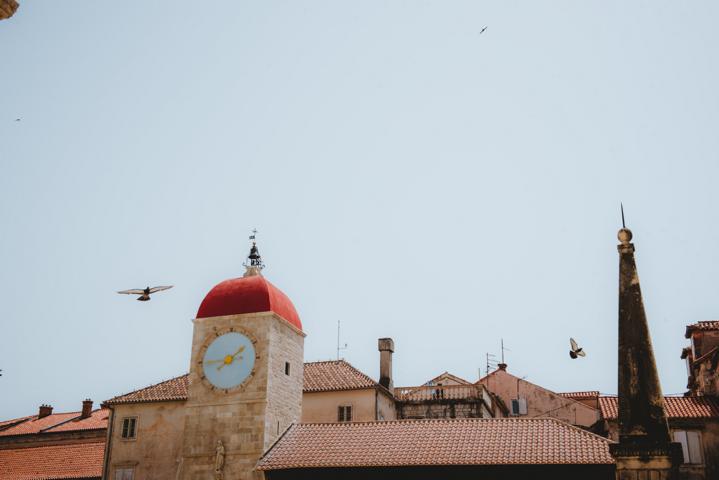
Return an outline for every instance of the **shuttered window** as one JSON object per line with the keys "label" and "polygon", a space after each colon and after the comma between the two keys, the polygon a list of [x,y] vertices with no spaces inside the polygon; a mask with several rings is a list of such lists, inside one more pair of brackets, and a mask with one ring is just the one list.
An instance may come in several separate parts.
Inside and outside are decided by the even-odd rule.
{"label": "shuttered window", "polygon": [[686,464],[702,464],[703,461],[701,435],[699,431],[674,431],[674,441],[682,444],[683,458],[683,462]]}
{"label": "shuttered window", "polygon": [[136,429],[137,417],[129,417],[123,419],[122,424],[121,438],[125,439],[132,439],[136,438]]}
{"label": "shuttered window", "polygon": [[133,480],[134,478],[134,469],[132,468],[118,468],[115,472],[115,480]]}
{"label": "shuttered window", "polygon": [[338,422],[351,422],[352,420],[352,406],[339,406],[338,409]]}

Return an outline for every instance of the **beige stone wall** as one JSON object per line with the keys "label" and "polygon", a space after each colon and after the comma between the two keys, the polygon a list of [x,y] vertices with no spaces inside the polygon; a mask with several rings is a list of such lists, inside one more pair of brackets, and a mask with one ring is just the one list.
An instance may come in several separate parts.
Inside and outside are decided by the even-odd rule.
{"label": "beige stone wall", "polygon": [[[135,467],[135,479],[175,480],[181,455],[182,433],[184,422],[184,401],[115,405],[112,420],[112,437],[110,441],[111,449],[108,460],[108,478],[113,480],[115,471],[119,467]],[[127,417],[137,417],[136,440],[126,440],[121,438],[122,420]]]}
{"label": "beige stone wall", "polygon": [[[185,421],[181,478],[187,480],[206,480],[213,477],[216,441],[221,440],[225,448],[224,478],[238,480],[263,478],[262,474],[254,471],[254,465],[265,450],[277,436],[277,422],[281,423],[279,433],[291,423],[299,420],[301,409],[303,347],[303,335],[275,314],[269,312],[199,319],[195,320],[188,394]],[[255,341],[256,360],[252,376],[243,386],[227,391],[212,389],[202,377],[202,359],[203,347],[230,328],[245,334]],[[293,370],[289,376],[284,375],[284,361],[289,361]]]}
{"label": "beige stone wall", "polygon": [[523,398],[527,399],[527,417],[534,417],[541,416],[557,418],[568,423],[585,427],[589,427],[599,420],[599,410],[565,397],[519,378],[503,370],[498,370],[479,381],[491,392],[499,396],[511,411],[511,399]]}
{"label": "beige stone wall", "polygon": [[374,421],[376,418],[375,388],[364,389],[341,391],[321,392],[305,393],[303,396],[301,421],[304,423],[329,423],[338,421],[338,407],[342,405],[352,405],[353,421]]}
{"label": "beige stone wall", "polygon": [[[287,322],[281,321],[276,321],[271,323],[270,338],[268,387],[268,399],[265,422],[264,451],[276,441],[277,437],[293,423],[299,422],[302,414],[303,382],[304,375],[303,348],[304,337],[297,334]],[[290,363],[290,372],[289,376],[285,374],[285,362]]]}
{"label": "beige stone wall", "polygon": [[394,398],[380,390],[377,390],[377,420],[393,420],[397,419],[397,413]]}

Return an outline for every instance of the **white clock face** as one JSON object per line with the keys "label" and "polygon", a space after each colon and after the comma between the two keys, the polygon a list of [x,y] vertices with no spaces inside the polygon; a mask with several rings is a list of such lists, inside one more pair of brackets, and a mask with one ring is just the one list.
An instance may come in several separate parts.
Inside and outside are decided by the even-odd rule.
{"label": "white clock face", "polygon": [[220,389],[229,389],[241,385],[249,376],[252,372],[255,360],[255,351],[253,343],[249,338],[239,332],[228,332],[214,339],[207,348],[203,356],[202,365],[204,375],[213,386]]}

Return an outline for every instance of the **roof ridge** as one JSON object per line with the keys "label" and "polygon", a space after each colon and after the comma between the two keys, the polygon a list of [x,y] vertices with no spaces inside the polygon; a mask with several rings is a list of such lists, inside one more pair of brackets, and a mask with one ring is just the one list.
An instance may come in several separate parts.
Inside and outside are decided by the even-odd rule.
{"label": "roof ridge", "polygon": [[584,429],[578,426],[573,425],[563,421],[557,418],[551,417],[533,417],[536,418],[542,418],[548,420],[550,420],[571,428],[577,431],[594,437],[605,441],[608,443],[617,443],[610,439]]}
{"label": "roof ridge", "polygon": [[180,379],[184,377],[189,377],[189,372],[166,380],[165,380],[134,390],[130,392],[115,396],[110,399],[101,403],[106,404],[118,398],[128,396],[141,391],[147,389],[158,386],[165,383]]}
{"label": "roof ridge", "polygon": [[[491,422],[524,423],[535,423],[548,420],[555,421],[564,425],[576,428],[580,431],[587,433],[592,433],[585,430],[562,421],[553,417],[502,417],[500,418],[433,418],[411,419],[378,420],[370,421],[346,422],[299,422],[293,425],[301,426],[318,425],[323,425],[330,426],[335,425],[342,426],[375,425],[401,424],[414,423],[468,423]],[[598,437],[606,440],[606,438],[598,435]]]}

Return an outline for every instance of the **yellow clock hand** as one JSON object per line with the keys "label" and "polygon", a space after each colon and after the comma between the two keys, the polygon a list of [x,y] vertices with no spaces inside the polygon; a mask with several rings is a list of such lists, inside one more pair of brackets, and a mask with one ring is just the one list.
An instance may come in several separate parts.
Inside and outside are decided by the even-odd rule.
{"label": "yellow clock hand", "polygon": [[237,356],[240,353],[244,351],[245,347],[246,346],[241,346],[232,356],[233,358]]}
{"label": "yellow clock hand", "polygon": [[203,363],[209,364],[213,364],[220,363],[224,362],[224,359],[221,359],[217,360],[207,360]]}

